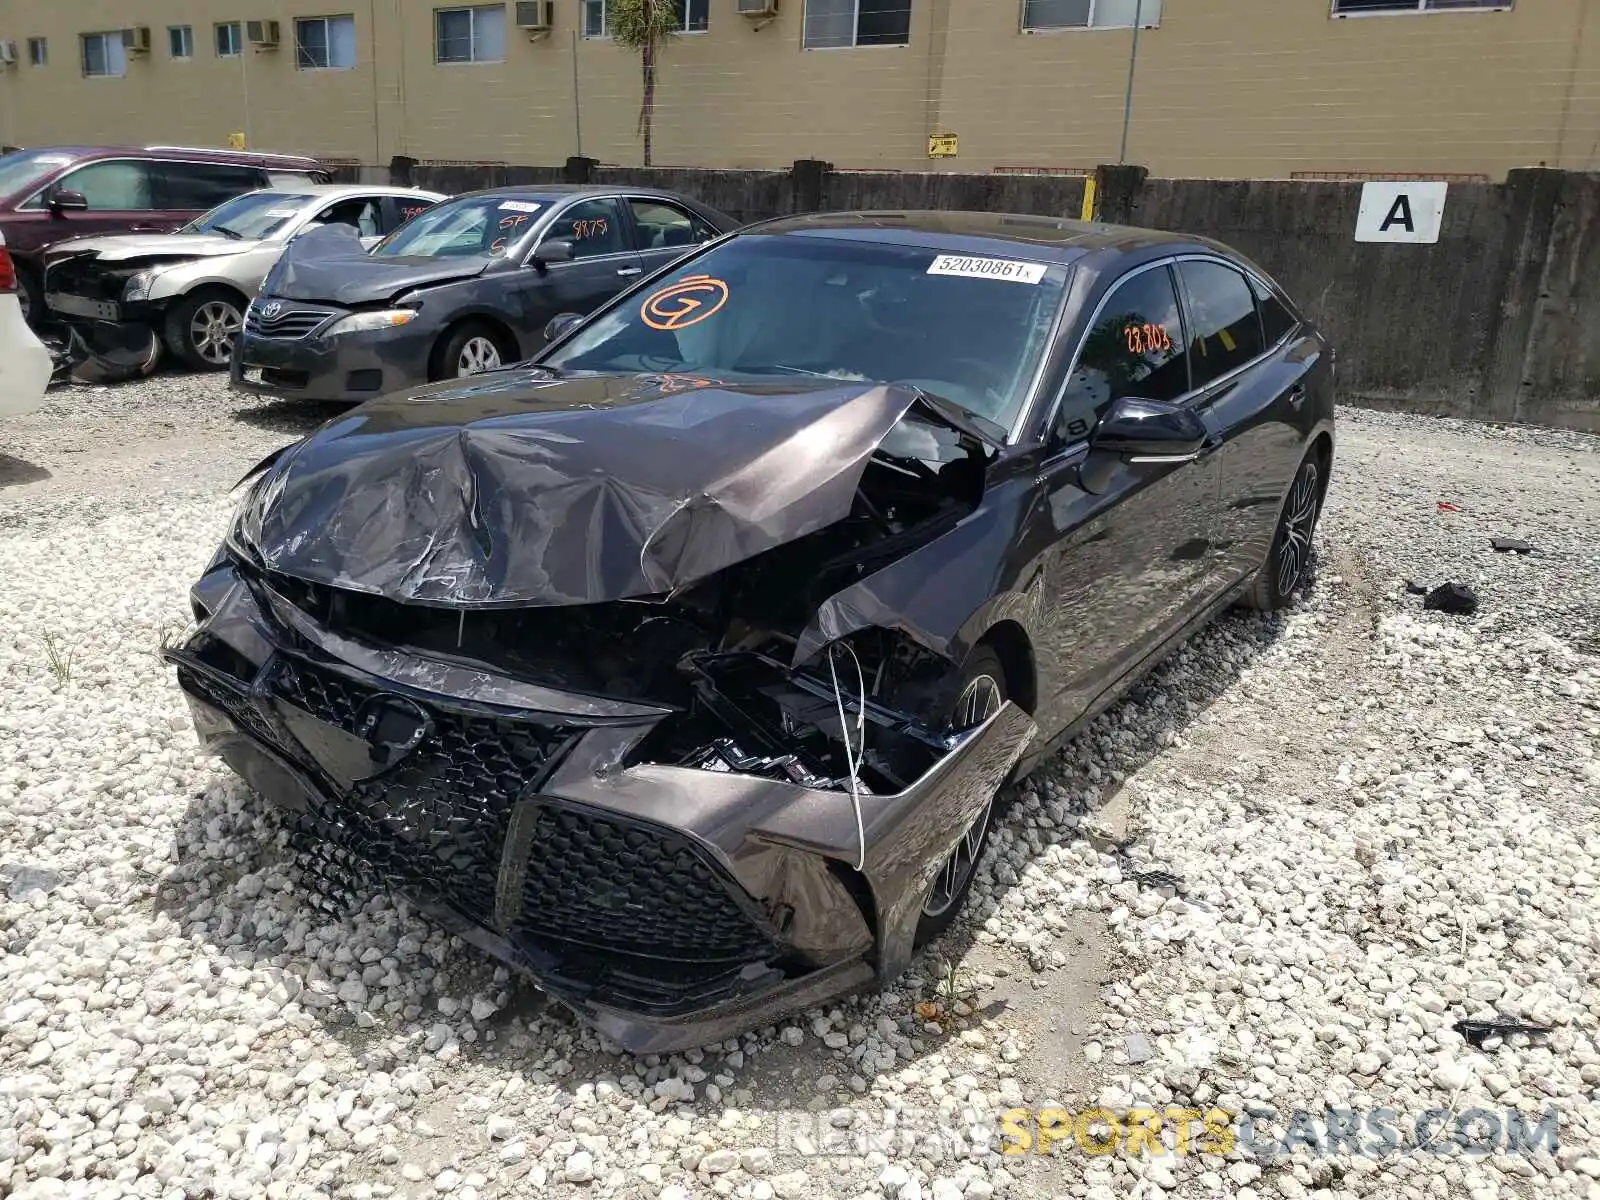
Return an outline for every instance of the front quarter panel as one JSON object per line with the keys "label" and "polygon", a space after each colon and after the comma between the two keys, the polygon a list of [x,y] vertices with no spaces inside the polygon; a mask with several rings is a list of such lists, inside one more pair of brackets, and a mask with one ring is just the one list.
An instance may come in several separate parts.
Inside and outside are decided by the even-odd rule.
{"label": "front quarter panel", "polygon": [[239,292],[249,298],[257,294],[267,274],[282,252],[282,245],[267,244],[232,255],[205,258],[162,269],[153,282],[150,297],[152,301],[171,300],[204,286],[223,286]]}

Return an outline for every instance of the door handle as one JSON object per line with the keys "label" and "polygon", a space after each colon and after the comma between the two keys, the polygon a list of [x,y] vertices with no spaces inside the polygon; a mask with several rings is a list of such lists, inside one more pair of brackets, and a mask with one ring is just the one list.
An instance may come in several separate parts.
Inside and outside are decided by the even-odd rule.
{"label": "door handle", "polygon": [[616,273],[619,276],[626,277],[639,275],[643,273],[643,269],[638,267],[625,268],[618,269]]}

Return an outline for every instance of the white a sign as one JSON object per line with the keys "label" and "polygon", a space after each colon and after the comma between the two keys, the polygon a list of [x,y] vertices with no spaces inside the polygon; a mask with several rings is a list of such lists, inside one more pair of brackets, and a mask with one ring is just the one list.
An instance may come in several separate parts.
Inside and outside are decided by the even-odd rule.
{"label": "white a sign", "polygon": [[1357,242],[1434,244],[1438,243],[1448,186],[1445,182],[1367,182],[1363,186],[1355,236]]}

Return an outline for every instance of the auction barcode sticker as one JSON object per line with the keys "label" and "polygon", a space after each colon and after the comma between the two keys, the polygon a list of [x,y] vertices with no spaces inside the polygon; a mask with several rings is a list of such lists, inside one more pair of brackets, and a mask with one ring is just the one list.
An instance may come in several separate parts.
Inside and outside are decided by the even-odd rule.
{"label": "auction barcode sticker", "polygon": [[998,259],[952,255],[939,255],[928,268],[927,274],[989,279],[1037,285],[1042,281],[1048,269],[1047,264]]}

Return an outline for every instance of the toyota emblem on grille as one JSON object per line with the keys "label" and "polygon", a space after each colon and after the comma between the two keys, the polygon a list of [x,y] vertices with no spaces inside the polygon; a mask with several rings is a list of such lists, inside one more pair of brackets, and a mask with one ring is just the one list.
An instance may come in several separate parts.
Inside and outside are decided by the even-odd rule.
{"label": "toyota emblem on grille", "polygon": [[268,319],[276,317],[282,309],[282,303],[275,301],[264,304],[260,311],[263,318]]}
{"label": "toyota emblem on grille", "polygon": [[357,736],[368,743],[372,761],[381,768],[398,762],[417,748],[432,731],[432,720],[421,706],[403,696],[381,693],[369,697],[358,707],[354,719],[354,730]]}

